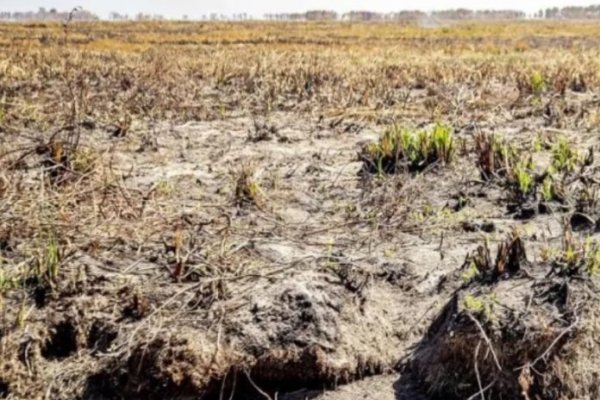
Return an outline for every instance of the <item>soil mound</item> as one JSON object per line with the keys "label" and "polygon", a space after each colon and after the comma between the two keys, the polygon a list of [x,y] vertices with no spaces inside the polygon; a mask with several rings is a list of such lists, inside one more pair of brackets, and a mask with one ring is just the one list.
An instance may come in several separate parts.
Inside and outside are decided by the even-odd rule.
{"label": "soil mound", "polygon": [[[241,294],[197,308],[198,299],[205,294],[198,284],[190,284],[177,292],[155,290],[146,293],[141,283],[94,293],[74,293],[72,297],[59,296],[29,316],[28,330],[37,329],[26,339],[22,330],[8,326],[2,341],[5,356],[1,362],[0,381],[13,383],[29,381],[29,385],[5,384],[1,390],[19,398],[41,398],[47,393],[54,398],[110,399],[117,398],[217,398],[221,395],[250,398],[262,392],[272,393],[309,387],[318,388],[328,387],[392,369],[400,356],[396,350],[401,343],[397,315],[391,311],[391,303],[410,298],[410,290],[399,288],[397,282],[391,283],[373,267],[371,273],[340,274],[340,270],[349,266],[331,265],[324,269],[286,272],[285,276],[229,282],[228,291]],[[401,285],[407,285],[411,275],[406,275]],[[246,290],[251,283],[253,290]]]}
{"label": "soil mound", "polygon": [[465,264],[466,276],[471,278],[454,295],[432,324],[408,364],[409,369],[423,384],[433,398],[455,399],[476,398],[494,399],[511,398],[597,398],[599,381],[593,367],[600,358],[600,354],[591,341],[597,334],[599,300],[594,273],[597,262],[597,250],[584,246],[577,249],[571,244],[566,244],[564,252],[552,260],[527,263],[521,240],[513,234],[499,248],[496,261],[492,262],[487,246],[482,246]]}

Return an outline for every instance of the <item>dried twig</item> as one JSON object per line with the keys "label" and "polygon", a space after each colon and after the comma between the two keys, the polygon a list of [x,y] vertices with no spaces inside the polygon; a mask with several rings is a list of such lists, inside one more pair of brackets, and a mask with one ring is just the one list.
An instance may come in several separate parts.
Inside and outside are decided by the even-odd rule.
{"label": "dried twig", "polygon": [[575,321],[561,332],[552,342],[545,351],[532,362],[524,365],[515,369],[517,371],[530,367],[534,367],[537,363],[545,359],[550,352],[557,343],[567,334],[572,331],[579,322],[579,318],[576,317]]}
{"label": "dried twig", "polygon": [[257,392],[261,395],[267,400],[273,400],[273,398],[268,394],[261,389],[251,378],[250,373],[246,370],[244,370],[244,373],[247,378],[249,382]]}
{"label": "dried twig", "polygon": [[477,381],[479,389],[479,393],[481,397],[481,400],[485,400],[485,397],[481,381],[481,379],[478,367],[478,357],[481,344],[481,339],[478,343],[474,353],[474,368]]}
{"label": "dried twig", "polygon": [[485,332],[485,331],[478,320],[471,314],[469,313],[468,315],[470,319],[474,322],[480,331],[482,337],[485,341],[493,357],[496,366],[499,371],[502,371],[499,361],[492,344],[491,341]]}

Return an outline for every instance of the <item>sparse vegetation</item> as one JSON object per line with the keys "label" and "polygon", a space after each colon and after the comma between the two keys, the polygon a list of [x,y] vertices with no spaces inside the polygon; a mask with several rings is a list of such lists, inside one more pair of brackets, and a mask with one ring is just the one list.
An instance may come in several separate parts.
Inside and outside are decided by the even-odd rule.
{"label": "sparse vegetation", "polygon": [[241,207],[248,204],[252,204],[260,207],[263,203],[263,195],[259,184],[255,177],[255,173],[252,168],[247,166],[240,171],[236,180],[235,193],[235,202],[238,207]]}
{"label": "sparse vegetation", "polygon": [[573,172],[575,169],[579,161],[579,157],[577,152],[565,137],[561,137],[554,146],[552,150],[552,166],[556,171],[561,172]]}
{"label": "sparse vegetation", "polygon": [[[564,246],[555,258],[546,257],[541,264],[535,265],[528,262],[510,263],[507,254],[522,254],[522,241],[514,234],[499,246],[495,267],[491,271],[506,267],[512,268],[512,273],[504,275],[502,280],[513,280],[512,285],[506,286],[499,280],[480,279],[470,281],[457,291],[430,326],[429,334],[424,337],[410,363],[410,368],[422,383],[430,385],[429,393],[433,395],[457,392],[452,398],[464,397],[481,387],[480,381],[491,382],[490,387],[502,388],[492,399],[501,399],[508,393],[524,394],[528,397],[549,393],[580,390],[578,380],[569,378],[569,372],[563,369],[572,367],[583,360],[571,351],[579,347],[577,338],[587,333],[597,322],[597,298],[587,295],[592,278],[600,268],[598,246],[588,239],[584,244],[575,242],[568,227],[564,233]],[[481,266],[490,264],[487,242],[479,248],[476,260],[484,253],[486,260]],[[523,371],[536,366],[536,375],[525,378]],[[564,379],[558,382],[544,380],[558,375]],[[485,345],[491,354],[484,356],[480,351]],[[462,376],[460,385],[453,378],[458,372]],[[479,262],[468,258],[466,265]]]}
{"label": "sparse vegetation", "polygon": [[536,96],[538,96],[538,97],[542,95],[546,87],[546,82],[541,72],[537,71],[534,71],[531,75],[530,80],[530,84],[532,93]]}
{"label": "sparse vegetation", "polygon": [[554,272],[560,275],[579,276],[588,278],[597,274],[600,270],[600,248],[598,244],[594,242],[589,238],[578,242],[573,235],[568,226],[565,232],[565,236],[563,240],[563,247],[561,251],[554,253],[558,255],[551,260],[551,264]]}
{"label": "sparse vegetation", "polygon": [[418,172],[432,167],[449,165],[453,160],[455,153],[455,146],[452,129],[446,125],[436,124],[430,131],[424,130],[416,132],[394,125],[386,130],[377,143],[368,144],[361,152],[360,157],[363,162],[363,171],[370,173],[376,173],[380,175],[404,172]]}
{"label": "sparse vegetation", "polygon": [[[129,398],[281,398],[317,387],[334,389],[332,397],[343,384],[371,385],[361,378],[396,369],[400,361],[413,358],[412,370],[377,387],[390,390],[389,397],[487,398],[597,398],[599,353],[593,344],[598,321],[599,248],[593,235],[600,227],[600,202],[594,149],[598,147],[599,25],[561,21],[475,22],[423,27],[420,13],[402,14],[420,23],[358,23],[355,19],[378,19],[376,14],[350,13],[353,22],[121,22],[0,24],[0,338],[0,397],[20,399]],[[332,18],[327,12],[314,12],[310,19]]]}
{"label": "sparse vegetation", "polygon": [[560,203],[564,203],[566,201],[567,195],[565,192],[563,181],[556,179],[552,174],[548,174],[543,180],[540,190],[541,197],[544,202],[549,202],[556,201]]}
{"label": "sparse vegetation", "polygon": [[487,180],[497,179],[505,177],[513,173],[514,168],[518,158],[516,149],[506,143],[495,135],[479,133],[475,137],[475,149],[477,156],[477,166],[481,174],[482,179]]}
{"label": "sparse vegetation", "polygon": [[[565,211],[573,208],[573,200],[579,198],[575,203],[575,210],[589,210],[588,200],[592,194],[589,190],[591,186],[585,172],[593,163],[593,149],[589,149],[587,156],[583,160],[572,143],[562,136],[551,146],[550,159],[549,165],[541,163],[535,165],[533,161],[534,154],[544,151],[538,144],[538,150],[533,152],[529,150],[520,151],[498,139],[493,135],[480,134],[475,136],[475,148],[477,156],[477,166],[483,181],[496,183],[507,189],[508,210],[516,216],[527,219],[532,217],[536,214],[557,211]],[[577,196],[572,195],[579,192]]]}
{"label": "sparse vegetation", "polygon": [[534,192],[535,186],[534,187],[535,182],[531,172],[530,166],[527,162],[519,164],[515,167],[514,172],[513,182],[514,192],[518,199],[524,199]]}

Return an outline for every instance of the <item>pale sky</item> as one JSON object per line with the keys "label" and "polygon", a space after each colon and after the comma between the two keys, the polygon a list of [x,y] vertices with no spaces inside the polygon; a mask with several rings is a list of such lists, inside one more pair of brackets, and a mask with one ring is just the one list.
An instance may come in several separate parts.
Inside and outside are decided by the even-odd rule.
{"label": "pale sky", "polygon": [[110,11],[115,11],[132,15],[141,12],[152,14],[161,14],[165,16],[178,18],[185,14],[192,18],[197,18],[211,13],[228,14],[245,12],[254,16],[261,16],[266,13],[285,12],[299,12],[311,9],[332,9],[339,12],[344,12],[352,10],[366,10],[383,12],[416,9],[427,11],[438,9],[455,8],[463,7],[473,9],[518,9],[531,13],[543,8],[558,6],[596,4],[592,1],[564,0],[506,0],[502,2],[495,1],[467,0],[422,0],[416,1],[362,0],[337,0],[329,2],[321,0],[257,0],[249,1],[219,0],[64,0],[0,0],[0,11],[21,11],[36,10],[40,7],[69,10],[76,6],[80,6],[96,13],[102,17],[107,17]]}

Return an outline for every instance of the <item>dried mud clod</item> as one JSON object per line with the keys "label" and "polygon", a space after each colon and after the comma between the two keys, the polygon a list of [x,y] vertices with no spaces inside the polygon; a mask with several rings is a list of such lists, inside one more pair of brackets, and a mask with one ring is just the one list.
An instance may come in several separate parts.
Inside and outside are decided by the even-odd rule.
{"label": "dried mud clod", "polygon": [[[136,338],[116,329],[117,325],[98,320],[88,328],[87,347],[95,357],[100,353],[102,362],[95,372],[88,375],[85,393],[96,396],[158,399],[182,397],[218,398],[223,393],[236,399],[254,398],[250,394],[259,395],[256,387],[268,394],[310,388],[325,388],[389,370],[397,361],[397,341],[389,321],[392,317],[373,304],[387,299],[389,292],[381,294],[368,285],[363,288],[361,298],[330,267],[325,272],[303,271],[278,280],[259,282],[260,289],[250,291],[235,302],[235,307],[216,321],[188,326],[184,321],[174,321],[168,326],[135,330]],[[220,308],[208,303],[199,308],[194,305],[194,314],[207,307],[217,312]],[[387,285],[386,276],[376,276],[373,284]],[[147,324],[151,315],[141,320],[128,319],[131,324]],[[229,304],[229,299],[213,299],[220,304]],[[356,327],[357,321],[361,321],[361,327]],[[192,302],[197,303],[194,295]]]}
{"label": "dried mud clod", "polygon": [[221,355],[227,352],[225,348],[221,353],[213,343],[186,333],[163,338],[159,338],[140,343],[133,349],[128,357],[117,361],[99,374],[91,378],[88,382],[91,391],[99,389],[103,392],[140,398],[158,398],[184,396],[198,396],[207,391],[211,378],[224,375],[231,364],[236,363],[232,360],[227,360]]}
{"label": "dried mud clod", "polygon": [[[585,246],[577,248],[567,245],[562,254],[547,262],[527,264],[522,242],[513,236],[499,246],[496,262],[492,263],[487,246],[481,247],[470,263],[477,266],[467,283],[458,290],[430,326],[427,333],[406,365],[411,374],[422,383],[432,398],[456,399],[475,398],[495,399],[510,398],[534,399],[539,398],[595,398],[597,394],[598,376],[589,368],[600,358],[600,353],[589,348],[589,337],[597,337],[595,326],[599,318],[597,291],[594,284],[598,258],[597,246]],[[504,266],[513,273],[497,275]],[[482,265],[493,266],[485,271],[479,270]]]}

